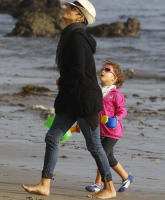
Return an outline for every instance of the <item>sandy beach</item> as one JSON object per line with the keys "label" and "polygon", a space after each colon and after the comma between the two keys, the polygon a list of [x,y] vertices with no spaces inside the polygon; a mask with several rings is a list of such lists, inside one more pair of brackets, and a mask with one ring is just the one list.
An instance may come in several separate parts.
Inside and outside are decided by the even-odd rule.
{"label": "sandy beach", "polygon": [[[54,179],[51,184],[51,193],[49,197],[45,197],[29,194],[24,191],[21,186],[23,184],[28,185],[37,184],[40,180],[43,163],[45,148],[44,138],[48,128],[43,125],[45,120],[41,110],[30,110],[31,106],[36,105],[42,105],[48,108],[52,108],[55,96],[57,92],[55,88],[51,97],[44,94],[22,97],[15,96],[12,94],[19,92],[24,85],[18,84],[4,84],[0,85],[1,92],[0,97],[0,120],[1,130],[0,138],[1,142],[0,147],[0,199],[4,200],[45,199],[56,199],[61,200],[65,199],[70,200],[86,199],[89,192],[85,191],[86,186],[94,182],[96,170],[96,166],[93,159],[87,150],[84,139],[81,133],[73,133],[73,137],[65,143],[60,143],[59,157],[57,165],[54,172]],[[126,98],[126,105],[128,112],[127,117],[123,120],[124,130],[124,136],[117,144],[115,150],[116,157],[126,170],[134,176],[134,181],[126,192],[122,193],[117,193],[116,199],[164,199],[165,192],[164,173],[164,165],[165,161],[164,148],[164,129],[165,125],[164,121],[165,113],[162,108],[165,108],[165,98],[164,82],[151,80],[137,80],[131,79],[126,81],[122,89],[121,89]],[[116,190],[120,187],[121,182],[121,178],[112,171],[113,180]],[[54,84],[47,80],[37,85],[50,88],[54,88]]]}
{"label": "sandy beach", "polygon": [[[45,116],[42,110],[32,109],[32,106],[41,105],[47,108],[53,108],[55,98],[58,92],[57,87],[55,83],[59,75],[56,64],[54,64],[57,46],[60,37],[44,38],[46,37],[4,37],[13,30],[18,20],[7,14],[1,13],[0,16],[0,128],[0,200],[74,200],[87,199],[88,192],[84,188],[94,182],[97,168],[93,158],[87,150],[85,142],[81,133],[73,133],[73,137],[65,143],[60,143],[59,148],[59,155],[57,165],[54,172],[54,179],[51,183],[51,192],[49,197],[45,197],[26,193],[21,186],[22,184],[29,185],[36,184],[40,181],[44,158],[45,146],[44,141],[48,128],[44,126]],[[134,176],[134,180],[126,192],[117,194],[116,200],[165,200],[165,174],[164,170],[165,162],[165,139],[164,135],[165,125],[165,89],[164,85],[165,75],[165,47],[164,43],[165,39],[164,0],[158,0],[146,1],[142,0],[134,1],[127,0],[109,1],[91,0],[97,9],[96,25],[107,23],[108,24],[116,22],[125,22],[130,18],[139,20],[141,27],[138,37],[96,37],[97,45],[97,50],[94,56],[96,65],[96,70],[100,71],[103,60],[108,59],[118,62],[123,70],[129,69],[134,75],[132,79],[126,80],[121,90],[126,99],[126,106],[128,113],[122,122],[124,127],[124,134],[115,147],[114,152],[116,157],[127,172]],[[30,96],[21,96],[18,94],[26,84],[32,84],[36,86],[43,86],[49,88],[52,92],[37,93]],[[121,184],[121,179],[115,172],[111,170],[115,189],[118,190]]]}

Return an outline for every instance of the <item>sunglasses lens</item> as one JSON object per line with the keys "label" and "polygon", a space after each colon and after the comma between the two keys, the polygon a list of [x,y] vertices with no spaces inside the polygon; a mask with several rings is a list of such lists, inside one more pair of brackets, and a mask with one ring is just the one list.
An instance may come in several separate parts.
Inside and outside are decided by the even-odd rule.
{"label": "sunglasses lens", "polygon": [[71,5],[71,9],[72,11],[75,7],[76,6]]}
{"label": "sunglasses lens", "polygon": [[108,68],[105,68],[105,71],[110,72],[108,71],[112,71]]}
{"label": "sunglasses lens", "polygon": [[71,5],[66,6],[71,10],[73,10],[75,6]]}

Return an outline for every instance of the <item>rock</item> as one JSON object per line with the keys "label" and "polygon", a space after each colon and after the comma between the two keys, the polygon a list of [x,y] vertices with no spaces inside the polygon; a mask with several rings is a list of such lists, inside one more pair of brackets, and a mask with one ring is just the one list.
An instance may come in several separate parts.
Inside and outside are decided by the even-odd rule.
{"label": "rock", "polygon": [[48,108],[50,109],[45,109],[43,113],[43,114],[45,117],[47,119],[53,116],[54,114],[55,116],[55,109],[53,108]]}
{"label": "rock", "polygon": [[38,110],[42,111],[42,115],[44,115],[45,119],[47,119],[53,116],[54,114],[55,116],[55,109],[53,108],[47,108],[41,105],[35,105],[30,108],[33,110]]}
{"label": "rock", "polygon": [[0,0],[0,13],[5,13],[12,14],[16,12],[18,4],[19,5],[21,1],[22,0]]}
{"label": "rock", "polygon": [[124,70],[123,71],[123,72],[125,79],[129,79],[134,77],[134,72],[132,70],[128,69]]}
{"label": "rock", "polygon": [[149,98],[151,102],[156,102],[156,101],[158,97],[156,96],[152,96]]}
{"label": "rock", "polygon": [[68,158],[67,156],[63,155],[59,157],[65,159]]}
{"label": "rock", "polygon": [[21,88],[25,91],[31,91],[44,92],[50,92],[51,90],[47,88],[42,86],[42,87],[37,86],[33,85],[29,85],[31,84],[27,85]]}
{"label": "rock", "polygon": [[[13,94],[16,96],[24,96],[22,97],[34,95],[39,95],[45,92],[51,92],[51,90],[45,87],[41,87],[33,85],[29,85],[31,84],[27,85],[23,87],[22,86],[22,91],[18,93]],[[50,95],[51,94],[47,95],[50,96]]]}
{"label": "rock", "polygon": [[[58,8],[60,8],[60,2],[57,0],[22,0],[24,1],[18,0],[5,0],[8,1],[17,2],[16,4],[15,2],[16,9],[12,10],[14,11],[10,13],[13,17],[18,18],[25,12],[39,11],[47,9]],[[6,1],[4,0],[0,0],[1,1]]]}
{"label": "rock", "polygon": [[47,0],[47,6],[50,7],[60,7],[61,5],[60,4],[60,0]]}
{"label": "rock", "polygon": [[15,27],[11,33],[7,34],[7,36],[16,36],[35,37],[53,37],[58,36],[62,33],[61,32],[65,26],[65,22],[62,18],[63,10],[57,6],[59,2],[55,0],[39,0],[41,1],[35,0],[23,0],[18,7],[18,11],[13,14],[14,17],[19,17],[19,19],[15,26]]}
{"label": "rock", "polygon": [[140,31],[141,27],[140,22],[138,20],[129,18],[126,23],[121,22],[117,22],[110,24],[104,24],[88,28],[87,27],[87,32],[95,36],[100,37],[123,37],[127,36],[136,37],[138,36],[138,31]]}
{"label": "rock", "polygon": [[44,110],[44,111],[48,109],[42,105],[35,105],[31,107],[33,110]]}
{"label": "rock", "polygon": [[139,97],[139,95],[138,94],[134,94],[131,96],[135,97]]}
{"label": "rock", "polygon": [[59,36],[61,32],[65,25],[62,20],[58,17],[52,17],[49,13],[39,12],[32,12],[28,13],[24,13],[24,15],[20,17],[19,21],[17,22],[15,27],[11,33],[6,36],[16,36],[35,37],[52,37]]}
{"label": "rock", "polygon": [[65,23],[64,23],[62,18],[58,17],[60,16],[60,14],[56,17],[51,16],[49,13],[39,12],[32,12],[28,13],[24,13],[24,15],[20,17],[18,22],[17,22],[15,27],[11,33],[7,34],[7,36],[15,36],[34,37],[52,37],[59,36],[62,30],[65,26]]}
{"label": "rock", "polygon": [[13,12],[13,17],[17,18],[21,16],[24,12],[28,12],[41,11],[45,11],[51,9],[51,10],[55,8],[60,8],[60,4],[58,0],[24,0],[17,6],[17,10],[14,14]]}

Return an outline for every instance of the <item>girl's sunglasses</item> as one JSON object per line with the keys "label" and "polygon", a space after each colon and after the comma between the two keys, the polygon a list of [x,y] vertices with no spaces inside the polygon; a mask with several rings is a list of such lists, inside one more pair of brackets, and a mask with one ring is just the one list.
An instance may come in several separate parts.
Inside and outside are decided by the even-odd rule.
{"label": "girl's sunglasses", "polygon": [[66,6],[68,7],[67,8],[70,10],[77,10],[79,12],[78,15],[83,15],[82,12],[75,6],[70,4]]}
{"label": "girl's sunglasses", "polygon": [[116,75],[112,69],[107,65],[104,65],[102,69],[100,70],[103,71],[104,69],[105,72],[109,72],[113,74],[115,77]]}

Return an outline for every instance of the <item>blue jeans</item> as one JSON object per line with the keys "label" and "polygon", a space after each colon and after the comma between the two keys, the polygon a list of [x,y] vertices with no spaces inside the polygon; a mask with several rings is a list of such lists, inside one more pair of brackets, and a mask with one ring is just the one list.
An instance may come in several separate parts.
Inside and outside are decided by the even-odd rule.
{"label": "blue jeans", "polygon": [[73,124],[78,120],[81,130],[84,136],[86,141],[86,145],[88,150],[91,154],[95,160],[98,168],[102,177],[102,181],[106,180],[107,181],[111,181],[112,179],[108,159],[100,141],[100,130],[99,125],[94,131],[93,129],[89,122],[84,118],[80,118],[72,116],[69,114],[65,112],[61,112],[60,114],[57,114],[55,118],[51,127],[46,135],[45,139],[46,145],[46,149],[45,156],[44,165],[42,173],[42,178],[48,178],[52,179],[55,166],[57,162],[58,154],[58,149],[59,143],[64,134],[68,131]]}

